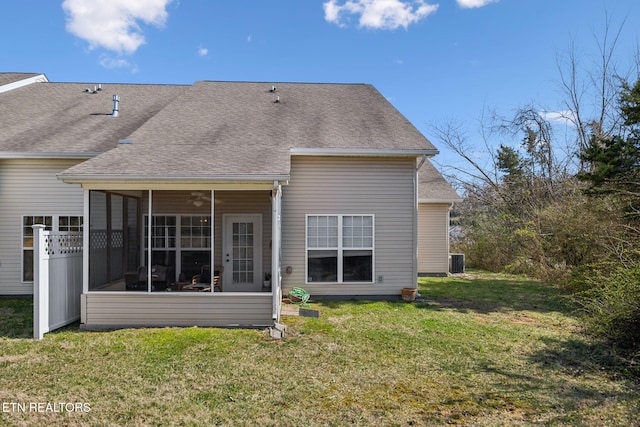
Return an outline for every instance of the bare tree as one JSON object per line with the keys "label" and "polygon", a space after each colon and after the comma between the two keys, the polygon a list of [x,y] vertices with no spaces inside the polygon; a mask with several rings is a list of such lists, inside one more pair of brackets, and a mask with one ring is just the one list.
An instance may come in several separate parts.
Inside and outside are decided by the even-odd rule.
{"label": "bare tree", "polygon": [[[620,127],[620,116],[617,111],[617,99],[621,85],[621,81],[627,81],[638,68],[637,52],[634,65],[629,66],[624,72],[616,55],[620,39],[626,20],[623,20],[617,28],[612,26],[611,19],[606,13],[604,28],[600,35],[593,31],[593,38],[598,52],[593,62],[584,67],[573,39],[565,52],[557,56],[557,65],[559,78],[556,83],[563,97],[564,108],[563,115],[575,128],[575,153],[580,159],[593,136],[600,138],[616,134]],[[579,172],[583,172],[586,166],[584,161],[580,160]]]}

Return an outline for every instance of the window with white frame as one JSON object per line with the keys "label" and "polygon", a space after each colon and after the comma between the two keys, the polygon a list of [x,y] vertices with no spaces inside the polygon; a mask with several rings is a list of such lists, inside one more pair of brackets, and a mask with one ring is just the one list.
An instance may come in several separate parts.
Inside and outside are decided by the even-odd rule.
{"label": "window with white frame", "polygon": [[[187,280],[197,274],[201,273],[202,265],[211,265],[211,217],[207,215],[152,215],[152,265],[158,264],[171,267],[178,272],[179,276]],[[148,253],[148,215],[144,216],[144,259],[146,263]]]}
{"label": "window with white frame", "polygon": [[79,232],[83,231],[83,217],[77,216],[58,216],[58,231]]}
{"label": "window with white frame", "polygon": [[307,215],[306,230],[307,283],[321,282],[328,283],[373,283],[374,259],[374,215]]}
{"label": "window with white frame", "polygon": [[33,281],[33,269],[34,255],[33,248],[34,236],[32,226],[38,224],[45,225],[45,230],[52,231],[81,232],[83,229],[83,216],[58,216],[50,215],[46,216],[23,216],[22,227],[22,280],[26,282]]}
{"label": "window with white frame", "polygon": [[[177,242],[177,216],[153,215],[151,227],[152,229],[152,265],[156,264],[175,267],[175,263]],[[144,259],[147,260],[148,240],[148,216],[144,217],[144,244],[145,252]]]}

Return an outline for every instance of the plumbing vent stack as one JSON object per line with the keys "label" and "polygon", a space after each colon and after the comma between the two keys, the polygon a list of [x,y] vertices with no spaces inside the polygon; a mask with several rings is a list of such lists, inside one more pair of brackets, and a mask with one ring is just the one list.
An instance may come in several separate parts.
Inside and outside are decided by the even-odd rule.
{"label": "plumbing vent stack", "polygon": [[113,108],[112,117],[118,117],[119,115],[119,106],[120,96],[118,95],[113,95],[113,104],[114,102]]}

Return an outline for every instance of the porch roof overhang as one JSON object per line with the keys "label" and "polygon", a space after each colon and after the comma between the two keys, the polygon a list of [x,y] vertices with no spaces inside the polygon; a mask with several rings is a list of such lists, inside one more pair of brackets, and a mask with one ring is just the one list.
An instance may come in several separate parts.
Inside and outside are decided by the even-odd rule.
{"label": "porch roof overhang", "polygon": [[27,152],[21,151],[0,151],[0,159],[71,159],[86,160],[95,157],[102,153],[98,152],[37,152],[31,151]]}
{"label": "porch roof overhang", "polygon": [[166,175],[160,176],[138,175],[127,175],[83,174],[75,175],[62,173],[57,175],[64,183],[81,184],[84,189],[107,189],[111,188],[125,190],[172,190],[189,189],[193,190],[230,189],[272,189],[276,184],[287,185],[289,180],[289,175],[277,174],[233,175]]}

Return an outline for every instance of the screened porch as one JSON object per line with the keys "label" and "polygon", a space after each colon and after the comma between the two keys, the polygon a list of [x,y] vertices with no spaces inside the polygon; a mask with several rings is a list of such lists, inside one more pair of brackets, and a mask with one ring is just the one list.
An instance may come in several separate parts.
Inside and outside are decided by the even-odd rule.
{"label": "screened porch", "polygon": [[164,293],[173,292],[217,293],[222,292],[271,292],[272,262],[273,190],[219,190],[213,191],[191,190],[89,190],[87,194],[88,202],[88,292]]}

